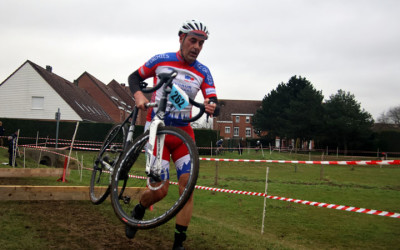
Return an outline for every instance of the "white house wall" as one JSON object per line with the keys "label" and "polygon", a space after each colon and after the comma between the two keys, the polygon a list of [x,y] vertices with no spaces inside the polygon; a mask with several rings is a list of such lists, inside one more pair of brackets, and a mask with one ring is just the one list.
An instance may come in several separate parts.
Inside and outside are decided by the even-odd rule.
{"label": "white house wall", "polygon": [[[72,120],[81,121],[82,119],[36,71],[29,63],[26,63],[6,81],[0,86],[0,117],[9,118],[38,119],[55,119],[55,114],[60,107],[61,120]],[[43,109],[32,109],[32,97],[44,97]]]}

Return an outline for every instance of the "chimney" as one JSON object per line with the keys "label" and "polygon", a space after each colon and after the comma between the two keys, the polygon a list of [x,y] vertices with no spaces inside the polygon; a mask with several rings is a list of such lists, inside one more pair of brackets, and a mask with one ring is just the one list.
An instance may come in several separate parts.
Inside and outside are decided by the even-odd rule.
{"label": "chimney", "polygon": [[122,86],[125,87],[125,83],[121,83]]}
{"label": "chimney", "polygon": [[74,80],[73,82],[75,86],[78,86],[79,81],[78,80]]}
{"label": "chimney", "polygon": [[51,73],[52,73],[52,67],[48,65],[47,64],[46,69],[47,71]]}

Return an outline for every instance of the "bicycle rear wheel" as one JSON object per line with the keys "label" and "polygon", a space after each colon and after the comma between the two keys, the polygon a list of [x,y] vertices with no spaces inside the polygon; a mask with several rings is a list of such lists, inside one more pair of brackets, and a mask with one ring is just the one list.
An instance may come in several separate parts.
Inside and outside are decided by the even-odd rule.
{"label": "bicycle rear wheel", "polygon": [[94,165],[90,185],[90,198],[93,204],[97,205],[102,203],[106,199],[110,192],[110,186],[112,174],[114,168],[123,152],[123,148],[125,135],[125,128],[120,125],[115,125],[109,132],[97,156],[94,161]]}
{"label": "bicycle rear wheel", "polygon": [[147,209],[143,219],[139,220],[131,217],[133,208],[139,203],[141,196],[145,192],[151,192],[147,186],[146,188],[147,178],[145,174],[145,154],[141,152],[145,147],[149,138],[149,131],[147,131],[136,139],[123,156],[120,163],[116,168],[113,174],[111,189],[111,195],[112,205],[117,216],[121,221],[132,227],[140,229],[147,229],[156,227],[168,221],[180,211],[189,199],[195,187],[199,170],[199,162],[197,149],[191,137],[184,131],[178,128],[172,127],[163,127],[158,129],[157,136],[164,135],[172,137],[175,140],[179,140],[187,149],[190,159],[189,165],[190,169],[188,180],[186,186],[179,191],[178,181],[176,171],[172,162],[169,171],[169,180],[163,185],[168,185],[168,191],[166,196],[160,201],[154,204],[151,209]]}

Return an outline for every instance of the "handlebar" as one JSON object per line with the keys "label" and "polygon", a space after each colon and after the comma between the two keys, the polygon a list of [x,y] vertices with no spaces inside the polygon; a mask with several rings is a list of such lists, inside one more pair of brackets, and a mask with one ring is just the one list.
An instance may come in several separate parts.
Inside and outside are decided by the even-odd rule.
{"label": "handlebar", "polygon": [[205,112],[205,108],[204,104],[200,103],[197,102],[193,100],[189,97],[189,103],[193,105],[194,106],[198,107],[200,110],[200,112],[195,116],[189,119],[183,119],[184,122],[192,122],[198,120]]}
{"label": "handlebar", "polygon": [[165,86],[170,86],[172,82],[173,79],[177,76],[177,72],[175,71],[174,71],[170,73],[162,73],[157,75],[160,80],[160,81],[156,86],[149,88],[145,88],[149,85],[145,82],[141,82],[140,85],[141,91],[144,93],[150,93],[156,91],[161,88],[165,83],[167,85]]}
{"label": "handlebar", "polygon": [[[156,91],[165,85],[167,87],[172,87],[172,83],[173,79],[177,76],[177,72],[175,71],[170,72],[172,73],[162,73],[157,75],[160,80],[160,82],[155,86],[150,88],[146,88],[148,84],[146,82],[142,82],[140,85],[141,91],[144,93],[150,93]],[[189,123],[198,120],[205,112],[205,108],[204,104],[200,103],[199,103],[195,101],[189,97],[189,103],[194,106],[200,109],[199,113],[193,117],[188,119],[182,119],[183,122],[187,122]],[[152,107],[159,105],[154,103],[149,103],[145,106],[149,107],[154,106]],[[167,94],[169,94],[168,91]]]}

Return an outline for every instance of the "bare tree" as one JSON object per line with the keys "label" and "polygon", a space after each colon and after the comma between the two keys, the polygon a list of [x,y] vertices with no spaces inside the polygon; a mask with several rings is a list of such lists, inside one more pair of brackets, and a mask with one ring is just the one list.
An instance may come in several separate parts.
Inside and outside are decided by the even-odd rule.
{"label": "bare tree", "polygon": [[386,124],[394,124],[398,126],[400,126],[400,104],[399,106],[393,107],[389,109],[387,113],[383,112],[380,116],[379,115],[378,122]]}
{"label": "bare tree", "polygon": [[389,124],[390,122],[390,120],[388,116],[385,112],[382,112],[378,118],[377,121],[379,123],[385,124]]}
{"label": "bare tree", "polygon": [[389,109],[388,114],[389,118],[394,124],[399,125],[400,125],[400,105],[396,107],[394,107]]}

